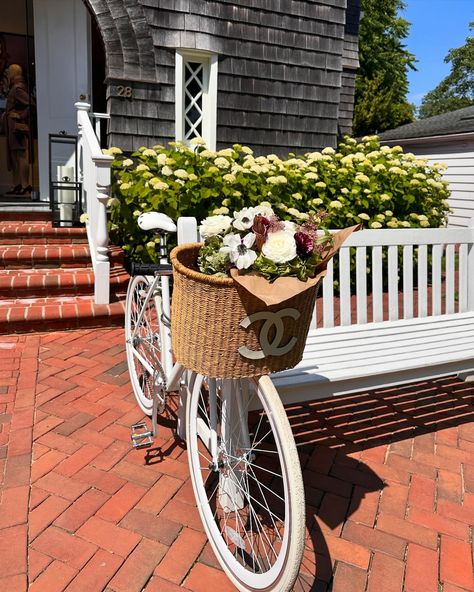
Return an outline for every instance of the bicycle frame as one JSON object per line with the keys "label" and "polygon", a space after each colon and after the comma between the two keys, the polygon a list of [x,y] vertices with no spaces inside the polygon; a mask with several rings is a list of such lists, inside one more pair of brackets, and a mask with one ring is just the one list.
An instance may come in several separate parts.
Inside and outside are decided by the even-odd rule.
{"label": "bicycle frame", "polygon": [[[161,361],[166,380],[166,393],[179,391],[181,397],[178,420],[178,433],[184,440],[184,412],[186,403],[187,389],[192,389],[194,385],[192,372],[186,384],[186,388],[180,388],[184,385],[182,377],[186,369],[180,363],[173,363],[171,328],[170,273],[158,273],[154,276],[147,276],[149,287],[136,323],[139,328],[151,297],[155,299],[155,306],[159,316],[158,320],[161,343]],[[228,438],[238,430],[242,433],[243,442],[249,445],[249,437],[242,393],[227,382],[222,394],[222,401],[228,412],[223,415],[228,419],[220,426],[223,439]],[[216,416],[217,386],[216,378],[208,380],[211,423],[210,430],[202,422],[198,422],[198,429],[200,437],[208,443],[213,462],[217,463],[219,453],[218,438],[217,433],[218,429]],[[166,245],[166,239],[165,235],[160,235],[160,265],[169,266]],[[154,401],[152,416],[152,427],[153,437],[157,432],[157,406]],[[134,354],[153,376],[154,370],[148,361],[135,350]],[[221,486],[224,491],[232,489],[231,497],[235,500],[237,494],[232,485],[232,479],[225,479],[226,483]]]}

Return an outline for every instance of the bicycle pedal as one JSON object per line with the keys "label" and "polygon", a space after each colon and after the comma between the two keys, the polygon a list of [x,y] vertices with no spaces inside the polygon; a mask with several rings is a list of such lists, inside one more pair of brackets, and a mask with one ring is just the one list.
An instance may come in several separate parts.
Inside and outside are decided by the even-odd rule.
{"label": "bicycle pedal", "polygon": [[147,429],[147,426],[145,422],[134,424],[131,427],[131,438],[132,444],[135,449],[142,449],[151,447],[153,443],[153,433]]}

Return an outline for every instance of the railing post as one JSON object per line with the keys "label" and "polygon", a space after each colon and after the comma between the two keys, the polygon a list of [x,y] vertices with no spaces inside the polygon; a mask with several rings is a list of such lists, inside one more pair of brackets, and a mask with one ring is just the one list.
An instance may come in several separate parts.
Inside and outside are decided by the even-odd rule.
{"label": "railing post", "polygon": [[95,304],[101,304],[109,303],[110,297],[110,266],[108,254],[108,245],[109,239],[107,225],[107,205],[110,195],[111,176],[110,169],[112,158],[104,155],[102,156],[93,156],[92,160],[95,166],[96,192],[96,198],[98,203],[95,241],[95,246],[96,250],[95,255],[96,264],[95,273]]}
{"label": "railing post", "polygon": [[88,217],[86,224],[90,252],[94,270],[95,304],[108,304],[110,300],[110,265],[108,255],[107,204],[109,198],[111,181],[111,165],[113,157],[103,154],[89,117],[90,105],[86,103],[76,103],[78,123],[80,158],[79,177],[82,183],[83,194],[86,198],[86,206]]}
{"label": "railing post", "polygon": [[[83,185],[84,181],[84,173],[83,150],[83,127],[81,119],[80,113],[84,111],[87,113],[90,109],[90,105],[88,103],[78,102],[74,105],[77,111],[77,117],[78,139],[77,145],[78,155],[77,154],[78,171],[76,171],[76,180]],[[81,201],[82,210],[86,212],[86,206],[84,198],[84,190],[82,190]]]}

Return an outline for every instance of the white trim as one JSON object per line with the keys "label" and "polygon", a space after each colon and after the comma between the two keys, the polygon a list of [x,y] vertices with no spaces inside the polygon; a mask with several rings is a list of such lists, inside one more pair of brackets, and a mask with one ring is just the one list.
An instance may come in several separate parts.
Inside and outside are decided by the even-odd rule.
{"label": "white trim", "polygon": [[462,132],[464,133],[417,137],[402,137],[395,139],[390,139],[386,140],[380,137],[380,143],[388,145],[397,145],[401,143],[406,144],[424,144],[448,142],[452,142],[460,140],[474,140],[474,132]]}
{"label": "white trim", "polygon": [[185,69],[186,63],[191,62],[199,63],[203,65],[203,85],[201,135],[210,150],[215,150],[216,144],[217,100],[218,62],[218,56],[209,52],[204,51],[186,50],[176,50],[175,65],[175,136],[177,141],[184,141],[185,137],[184,111],[185,107]]}
{"label": "white trim", "polygon": [[183,116],[184,104],[184,61],[183,56],[180,52],[176,51],[175,60],[175,136],[177,141],[183,140],[184,134],[184,120]]}
{"label": "white trim", "polygon": [[214,54],[209,59],[210,66],[209,71],[209,78],[208,95],[206,108],[207,124],[207,128],[206,133],[208,134],[207,143],[209,150],[216,150],[216,139],[217,117],[217,103],[218,81],[218,56]]}

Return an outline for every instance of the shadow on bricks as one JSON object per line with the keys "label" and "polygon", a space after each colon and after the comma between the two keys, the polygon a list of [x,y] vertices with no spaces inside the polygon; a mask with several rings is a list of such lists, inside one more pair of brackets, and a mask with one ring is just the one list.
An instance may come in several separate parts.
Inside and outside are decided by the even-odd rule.
{"label": "shadow on bricks", "polygon": [[[416,459],[426,459],[426,455],[435,455],[435,432],[472,422],[474,407],[474,390],[472,384],[460,382],[455,376],[440,379],[326,399],[286,407],[299,452],[305,486],[307,525],[305,552],[295,592],[342,592],[352,576],[364,578],[361,582],[352,584],[354,589],[363,589],[371,558],[371,549],[365,540],[352,540],[354,522],[374,528],[384,489],[386,499],[396,499],[400,482],[409,482],[409,473],[423,469]],[[349,563],[353,573],[345,574],[344,585],[337,581],[337,563],[345,569]]]}

